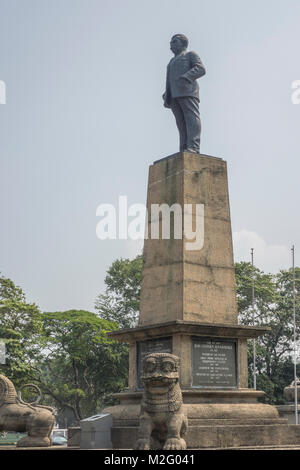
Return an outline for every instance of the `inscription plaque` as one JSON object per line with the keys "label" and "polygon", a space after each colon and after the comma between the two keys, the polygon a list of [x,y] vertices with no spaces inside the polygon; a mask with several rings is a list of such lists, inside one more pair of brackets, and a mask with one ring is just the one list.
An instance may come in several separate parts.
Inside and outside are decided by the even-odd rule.
{"label": "inscription plaque", "polygon": [[237,342],[234,340],[224,340],[208,338],[202,338],[192,338],[192,386],[202,388],[237,388]]}
{"label": "inscription plaque", "polygon": [[142,362],[145,356],[150,353],[157,353],[159,352],[172,353],[172,337],[164,337],[160,338],[157,338],[145,341],[137,342],[137,389],[143,389],[143,384],[140,379],[142,368]]}

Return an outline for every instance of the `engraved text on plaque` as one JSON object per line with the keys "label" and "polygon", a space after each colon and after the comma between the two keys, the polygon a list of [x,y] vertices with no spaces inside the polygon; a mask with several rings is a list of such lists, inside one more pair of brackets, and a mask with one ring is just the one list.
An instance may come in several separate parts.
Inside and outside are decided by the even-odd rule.
{"label": "engraved text on plaque", "polygon": [[237,388],[237,362],[236,358],[237,354],[237,342],[234,340],[225,340],[206,338],[194,337],[192,340],[192,386],[202,388]]}

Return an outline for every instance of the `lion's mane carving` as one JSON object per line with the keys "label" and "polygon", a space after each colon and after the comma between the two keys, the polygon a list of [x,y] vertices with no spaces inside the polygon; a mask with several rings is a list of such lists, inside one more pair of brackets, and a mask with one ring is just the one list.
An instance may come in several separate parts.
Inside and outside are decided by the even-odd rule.
{"label": "lion's mane carving", "polygon": [[179,365],[180,361],[178,357],[168,353],[152,353],[145,356],[143,363],[143,374],[141,378],[144,384],[144,390],[141,407],[140,422],[138,438],[134,448],[140,450],[156,449],[175,450],[186,449],[186,443],[183,437],[187,429],[187,419],[182,410],[182,394],[179,385]]}

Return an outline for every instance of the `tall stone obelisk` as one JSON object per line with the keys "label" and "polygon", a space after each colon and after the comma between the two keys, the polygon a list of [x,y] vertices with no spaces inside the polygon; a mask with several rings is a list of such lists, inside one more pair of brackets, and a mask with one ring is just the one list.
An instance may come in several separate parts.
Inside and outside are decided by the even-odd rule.
{"label": "tall stone obelisk", "polygon": [[[185,152],[181,152],[155,162],[150,166],[147,192],[148,236],[144,242],[142,280],[139,323],[137,328],[113,332],[111,337],[130,343],[129,390],[134,391],[140,390],[142,386],[139,380],[142,359],[146,353],[154,351],[171,352],[181,358],[181,370],[180,385],[185,390],[191,389],[194,393],[209,388],[219,390],[223,387],[236,390],[248,388],[247,347],[247,339],[259,336],[268,329],[238,326],[231,227],[226,162],[220,158]],[[176,240],[174,230],[175,218],[170,217],[171,227],[169,239],[162,239],[162,221],[160,216],[154,221],[152,208],[155,204],[161,207],[165,205],[170,208],[177,204],[182,209],[182,237]],[[196,343],[199,338],[212,343],[206,352],[211,353],[215,345],[214,341],[227,340],[225,350],[230,352],[226,365],[213,362],[205,364],[205,345]],[[188,213],[192,211],[192,224],[196,233],[196,206],[202,207],[202,219],[197,229],[201,231],[200,241],[187,239],[184,228]],[[158,239],[151,238],[152,227],[159,223],[160,235]],[[261,396],[261,392],[250,391],[253,396]]]}
{"label": "tall stone obelisk", "polygon": [[[216,323],[237,324],[237,312],[231,227],[226,162],[219,158],[184,152],[156,162],[150,166],[147,201],[148,223],[148,237],[151,237],[153,220],[151,208],[156,204],[161,206],[166,203],[168,207],[178,204],[182,211],[183,229],[189,219],[188,212],[192,212],[191,219],[199,233],[192,241],[187,239],[182,229],[182,239],[174,239],[174,233],[170,232],[170,239],[146,239],[144,245],[144,258],[139,325],[148,325],[160,322],[179,320],[206,323]],[[196,206],[202,208],[203,218],[196,215]]]}

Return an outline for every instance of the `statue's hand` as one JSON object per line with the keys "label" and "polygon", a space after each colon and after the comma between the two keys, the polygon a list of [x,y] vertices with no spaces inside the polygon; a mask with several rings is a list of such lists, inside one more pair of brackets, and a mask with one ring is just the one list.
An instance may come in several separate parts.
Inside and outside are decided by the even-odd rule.
{"label": "statue's hand", "polygon": [[180,78],[179,76],[179,81],[180,81],[182,85],[190,84],[191,83],[190,80],[189,81],[186,77],[182,76]]}
{"label": "statue's hand", "polygon": [[164,102],[164,106],[165,108],[169,108],[171,107],[166,100],[167,98],[167,96],[166,91],[162,96]]}

